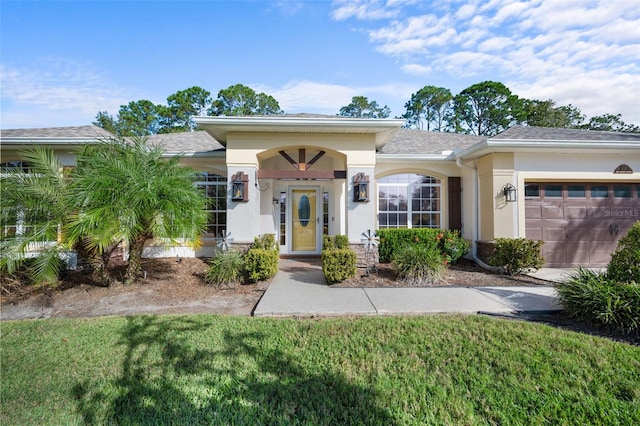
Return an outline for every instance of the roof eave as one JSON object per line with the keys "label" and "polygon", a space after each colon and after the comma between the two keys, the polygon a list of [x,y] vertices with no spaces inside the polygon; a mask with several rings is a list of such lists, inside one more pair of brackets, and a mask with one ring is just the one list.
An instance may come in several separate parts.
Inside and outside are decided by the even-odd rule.
{"label": "roof eave", "polygon": [[599,152],[606,151],[611,153],[620,152],[626,152],[629,150],[639,150],[640,144],[635,142],[621,141],[610,141],[606,142],[600,141],[572,140],[563,141],[551,140],[492,140],[490,139],[459,151],[455,154],[455,158],[466,160],[474,159],[490,153],[499,152],[563,152],[561,151],[571,152],[577,150],[581,152]]}
{"label": "roof eave", "polygon": [[244,116],[222,117],[196,116],[192,120],[224,146],[227,140],[227,134],[231,132],[297,133],[304,132],[351,134],[376,134],[376,147],[381,148],[406,121],[401,119],[371,119],[338,117],[334,118],[267,116]]}

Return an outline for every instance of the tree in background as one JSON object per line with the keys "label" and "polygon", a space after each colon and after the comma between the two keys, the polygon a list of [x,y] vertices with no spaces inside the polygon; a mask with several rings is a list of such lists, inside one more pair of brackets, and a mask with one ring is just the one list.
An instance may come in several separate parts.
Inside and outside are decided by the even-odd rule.
{"label": "tree in background", "polygon": [[448,119],[448,127],[457,133],[469,133],[477,135],[493,136],[513,125],[522,122],[523,115],[522,103],[517,96],[512,94],[506,86],[499,82],[485,81],[471,86],[465,89],[453,98],[453,109],[452,114]]}
{"label": "tree in background", "polygon": [[160,112],[164,107],[154,104],[148,100],[130,101],[129,104],[121,106],[118,115],[117,125],[118,135],[123,136],[144,136],[158,133],[161,126],[160,117]]}
{"label": "tree in background", "polygon": [[341,108],[339,112],[340,116],[370,118],[387,118],[390,113],[390,109],[388,106],[380,107],[376,101],[369,102],[368,98],[363,96],[353,96],[350,104]]}
{"label": "tree in background", "polygon": [[605,114],[603,115],[591,117],[588,123],[583,124],[580,128],[592,130],[608,131],[640,133],[640,126],[625,123],[621,118],[621,114]]}
{"label": "tree in background", "polygon": [[411,95],[411,99],[405,104],[406,112],[402,117],[406,119],[409,127],[430,131],[445,131],[446,118],[450,115],[451,111],[453,96],[450,90],[445,88],[432,86],[425,86],[415,93]]}
{"label": "tree in background", "polygon": [[93,145],[85,145],[76,158],[77,166],[71,174],[70,201],[77,212],[69,222],[69,235],[76,240],[83,239],[96,253],[103,253],[121,242],[125,243],[129,251],[129,261],[124,279],[125,283],[132,283],[140,274],[143,248],[146,241],[152,239],[165,242],[169,245],[178,242],[198,243],[206,225],[207,217],[204,194],[194,186],[196,172],[180,164],[181,157],[177,156],[164,160],[162,148],[148,145],[145,139],[137,137],[127,142],[121,139],[112,139]]}
{"label": "tree in background", "polygon": [[171,95],[167,99],[167,106],[160,111],[160,117],[161,125],[158,133],[170,133],[192,131],[197,130],[197,124],[192,120],[192,116],[198,116],[205,115],[212,104],[212,100],[210,92],[198,86],[179,91]]}
{"label": "tree in background", "polygon": [[256,94],[255,90],[241,84],[237,84],[218,91],[218,96],[209,110],[209,113],[214,116],[235,116],[258,115],[267,115],[282,114],[283,112],[280,108],[278,103],[272,96],[262,93]]}

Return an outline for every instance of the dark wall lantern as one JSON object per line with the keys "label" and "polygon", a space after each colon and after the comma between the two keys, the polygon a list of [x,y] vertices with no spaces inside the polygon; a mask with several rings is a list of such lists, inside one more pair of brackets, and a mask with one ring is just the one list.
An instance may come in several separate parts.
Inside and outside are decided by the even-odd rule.
{"label": "dark wall lantern", "polygon": [[516,202],[517,200],[517,188],[513,185],[509,183],[505,184],[502,189],[506,202]]}
{"label": "dark wall lantern", "polygon": [[354,194],[353,202],[369,202],[369,176],[362,173],[357,173],[353,178],[353,196]]}
{"label": "dark wall lantern", "polygon": [[248,201],[248,175],[240,171],[232,175],[232,190],[231,197],[232,201],[244,202]]}

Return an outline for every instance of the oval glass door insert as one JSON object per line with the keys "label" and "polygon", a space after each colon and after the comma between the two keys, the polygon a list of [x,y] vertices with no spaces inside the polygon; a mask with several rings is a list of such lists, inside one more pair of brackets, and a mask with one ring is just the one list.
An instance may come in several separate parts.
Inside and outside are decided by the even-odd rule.
{"label": "oval glass door insert", "polygon": [[298,211],[298,216],[301,226],[305,227],[308,225],[310,216],[311,208],[309,199],[307,195],[303,195],[299,200]]}

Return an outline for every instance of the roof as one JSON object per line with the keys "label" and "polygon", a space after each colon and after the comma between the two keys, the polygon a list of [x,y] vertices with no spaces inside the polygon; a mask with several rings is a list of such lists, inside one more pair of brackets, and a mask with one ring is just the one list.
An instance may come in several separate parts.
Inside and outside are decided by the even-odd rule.
{"label": "roof", "polygon": [[640,134],[616,132],[525,126],[514,126],[495,136],[469,147],[456,152],[455,156],[460,159],[469,160],[480,157],[493,152],[518,152],[573,153],[577,152],[584,153],[628,153],[637,154],[640,150]]}
{"label": "roof", "polygon": [[327,116],[307,114],[289,115],[281,115],[257,116],[232,116],[228,117],[214,116],[197,116],[193,118],[196,123],[222,144],[226,145],[228,134],[232,132],[275,133],[297,133],[302,134],[306,133],[325,134],[374,134],[376,139],[376,148],[381,148],[406,121],[402,119],[378,119],[337,116]]}
{"label": "roof", "polygon": [[529,126],[514,126],[490,138],[493,140],[510,140],[514,141],[519,140],[556,141],[608,141],[612,142],[625,141],[635,141],[640,142],[640,134],[619,132],[556,128],[552,128]]}
{"label": "roof", "polygon": [[150,144],[156,144],[163,147],[168,154],[205,152],[216,151],[221,151],[225,149],[221,144],[205,131],[195,131],[191,132],[172,133],[151,135],[147,137]]}
{"label": "roof", "polygon": [[92,140],[113,137],[113,134],[95,125],[87,125],[85,126],[55,127],[45,128],[17,129],[12,129],[0,130],[0,138],[5,143],[12,139],[25,141],[23,142],[42,140],[65,140],[69,141],[78,140]]}
{"label": "roof", "polygon": [[479,136],[462,134],[428,131],[402,128],[397,131],[378,153],[379,154],[407,155],[424,154],[441,154],[466,148],[486,140],[486,136]]}

